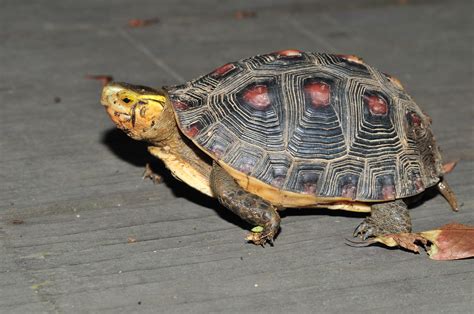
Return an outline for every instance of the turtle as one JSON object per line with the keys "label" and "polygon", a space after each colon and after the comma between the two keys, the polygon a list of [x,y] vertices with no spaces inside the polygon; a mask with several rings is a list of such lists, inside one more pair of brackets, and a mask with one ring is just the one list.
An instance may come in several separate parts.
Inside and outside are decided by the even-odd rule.
{"label": "turtle", "polygon": [[115,82],[110,83],[103,88],[101,102],[114,123],[134,139],[148,142],[150,153],[162,160],[173,176],[206,195],[217,199],[226,208],[254,227],[246,237],[248,241],[259,245],[272,244],[280,229],[280,211],[287,208],[322,208],[370,213],[355,229],[353,236],[364,239],[392,233],[410,232],[412,227],[407,204],[429,188],[435,186],[447,200],[453,210],[458,211],[456,196],[445,179],[441,154],[431,129],[431,120],[407,93],[399,80],[372,67],[356,56],[309,52],[289,49],[255,56],[222,65],[208,74],[180,85],[158,88]]}

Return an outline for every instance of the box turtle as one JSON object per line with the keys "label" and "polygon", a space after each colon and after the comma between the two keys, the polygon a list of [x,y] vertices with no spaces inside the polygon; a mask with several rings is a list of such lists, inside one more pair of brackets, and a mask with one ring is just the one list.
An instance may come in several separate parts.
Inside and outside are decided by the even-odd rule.
{"label": "box turtle", "polygon": [[430,119],[409,96],[396,78],[378,71],[355,56],[286,50],[257,56],[226,64],[208,74],[181,85],[159,89],[122,83],[111,83],[104,87],[101,101],[113,121],[132,138],[150,142],[149,151],[164,162],[174,176],[206,195],[217,198],[221,204],[252,225],[258,226],[247,236],[247,240],[262,245],[272,242],[280,227],[279,210],[290,207],[297,208],[307,207],[336,209],[371,213],[355,230],[354,235],[365,238],[391,233],[411,232],[411,223],[406,202],[434,185],[457,211],[456,197],[443,177],[442,159],[430,127]]}

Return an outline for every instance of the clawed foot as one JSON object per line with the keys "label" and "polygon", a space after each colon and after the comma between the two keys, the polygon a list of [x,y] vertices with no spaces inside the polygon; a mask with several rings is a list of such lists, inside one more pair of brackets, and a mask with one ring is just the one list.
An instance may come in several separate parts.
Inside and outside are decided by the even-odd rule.
{"label": "clawed foot", "polygon": [[142,179],[144,179],[148,178],[152,180],[154,184],[159,184],[163,182],[163,178],[159,175],[154,172],[151,168],[149,164],[150,163],[147,163],[143,174]]}
{"label": "clawed foot", "polygon": [[358,226],[354,231],[353,236],[355,237],[359,237],[365,241],[366,240],[371,237],[375,237],[379,235],[379,231],[377,227],[371,222],[369,218],[368,218],[361,222]]}
{"label": "clawed foot", "polygon": [[395,201],[377,204],[372,205],[371,212],[371,216],[364,219],[362,223],[355,229],[353,236],[362,238],[363,240],[367,240],[368,238],[380,236],[388,234],[393,234],[411,232],[411,221],[407,207],[403,200],[397,200]]}
{"label": "clawed foot", "polygon": [[263,248],[267,243],[273,246],[273,240],[276,234],[276,230],[272,230],[271,228],[264,228],[263,231],[259,232],[255,232],[253,231],[248,234],[245,239],[248,241],[253,243],[257,245],[261,245]]}

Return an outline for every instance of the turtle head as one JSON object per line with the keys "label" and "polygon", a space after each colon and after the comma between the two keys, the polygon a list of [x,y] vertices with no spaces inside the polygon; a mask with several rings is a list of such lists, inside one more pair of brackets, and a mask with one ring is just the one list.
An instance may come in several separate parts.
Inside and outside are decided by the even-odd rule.
{"label": "turtle head", "polygon": [[114,123],[131,137],[138,140],[152,140],[160,137],[160,121],[167,104],[167,96],[165,92],[148,87],[124,83],[112,82],[105,86],[102,91],[101,102],[105,107],[107,112]]}

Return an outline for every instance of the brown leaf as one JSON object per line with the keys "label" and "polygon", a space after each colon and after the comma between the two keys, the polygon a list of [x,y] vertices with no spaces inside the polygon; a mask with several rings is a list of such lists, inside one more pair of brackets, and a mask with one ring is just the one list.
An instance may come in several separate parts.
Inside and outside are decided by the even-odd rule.
{"label": "brown leaf", "polygon": [[394,247],[399,246],[419,254],[419,248],[416,242],[419,241],[426,246],[427,240],[415,233],[401,233],[399,234],[393,234],[377,237],[372,241],[382,243],[390,247]]}
{"label": "brown leaf", "polygon": [[417,253],[419,252],[418,243],[423,245],[432,260],[451,260],[469,258],[474,257],[474,226],[465,225],[457,223],[451,223],[434,230],[426,231],[418,233],[409,233],[391,234],[377,237],[368,241],[370,243],[378,242],[386,245],[390,247],[395,247],[399,246]]}
{"label": "brown leaf", "polygon": [[137,28],[149,26],[160,22],[159,18],[151,18],[149,19],[130,19],[128,22],[128,26],[133,28]]}
{"label": "brown leaf", "polygon": [[101,82],[104,87],[106,85],[113,80],[113,77],[109,75],[86,75],[86,79],[97,80]]}
{"label": "brown leaf", "polygon": [[257,17],[255,16],[257,15],[255,11],[241,10],[235,12],[234,17],[239,20],[244,19]]}
{"label": "brown leaf", "polygon": [[452,223],[443,226],[436,230],[427,231],[419,233],[423,237],[431,242],[432,244],[428,251],[430,258],[437,260],[450,260],[474,257],[474,226],[465,225],[457,223]]}
{"label": "brown leaf", "polygon": [[137,239],[133,237],[130,236],[129,238],[128,236],[127,243],[131,244],[132,243],[136,243],[137,241]]}
{"label": "brown leaf", "polygon": [[442,172],[445,174],[447,174],[453,171],[457,164],[459,160],[455,160],[453,161],[448,162],[444,164],[443,164],[442,168]]}

